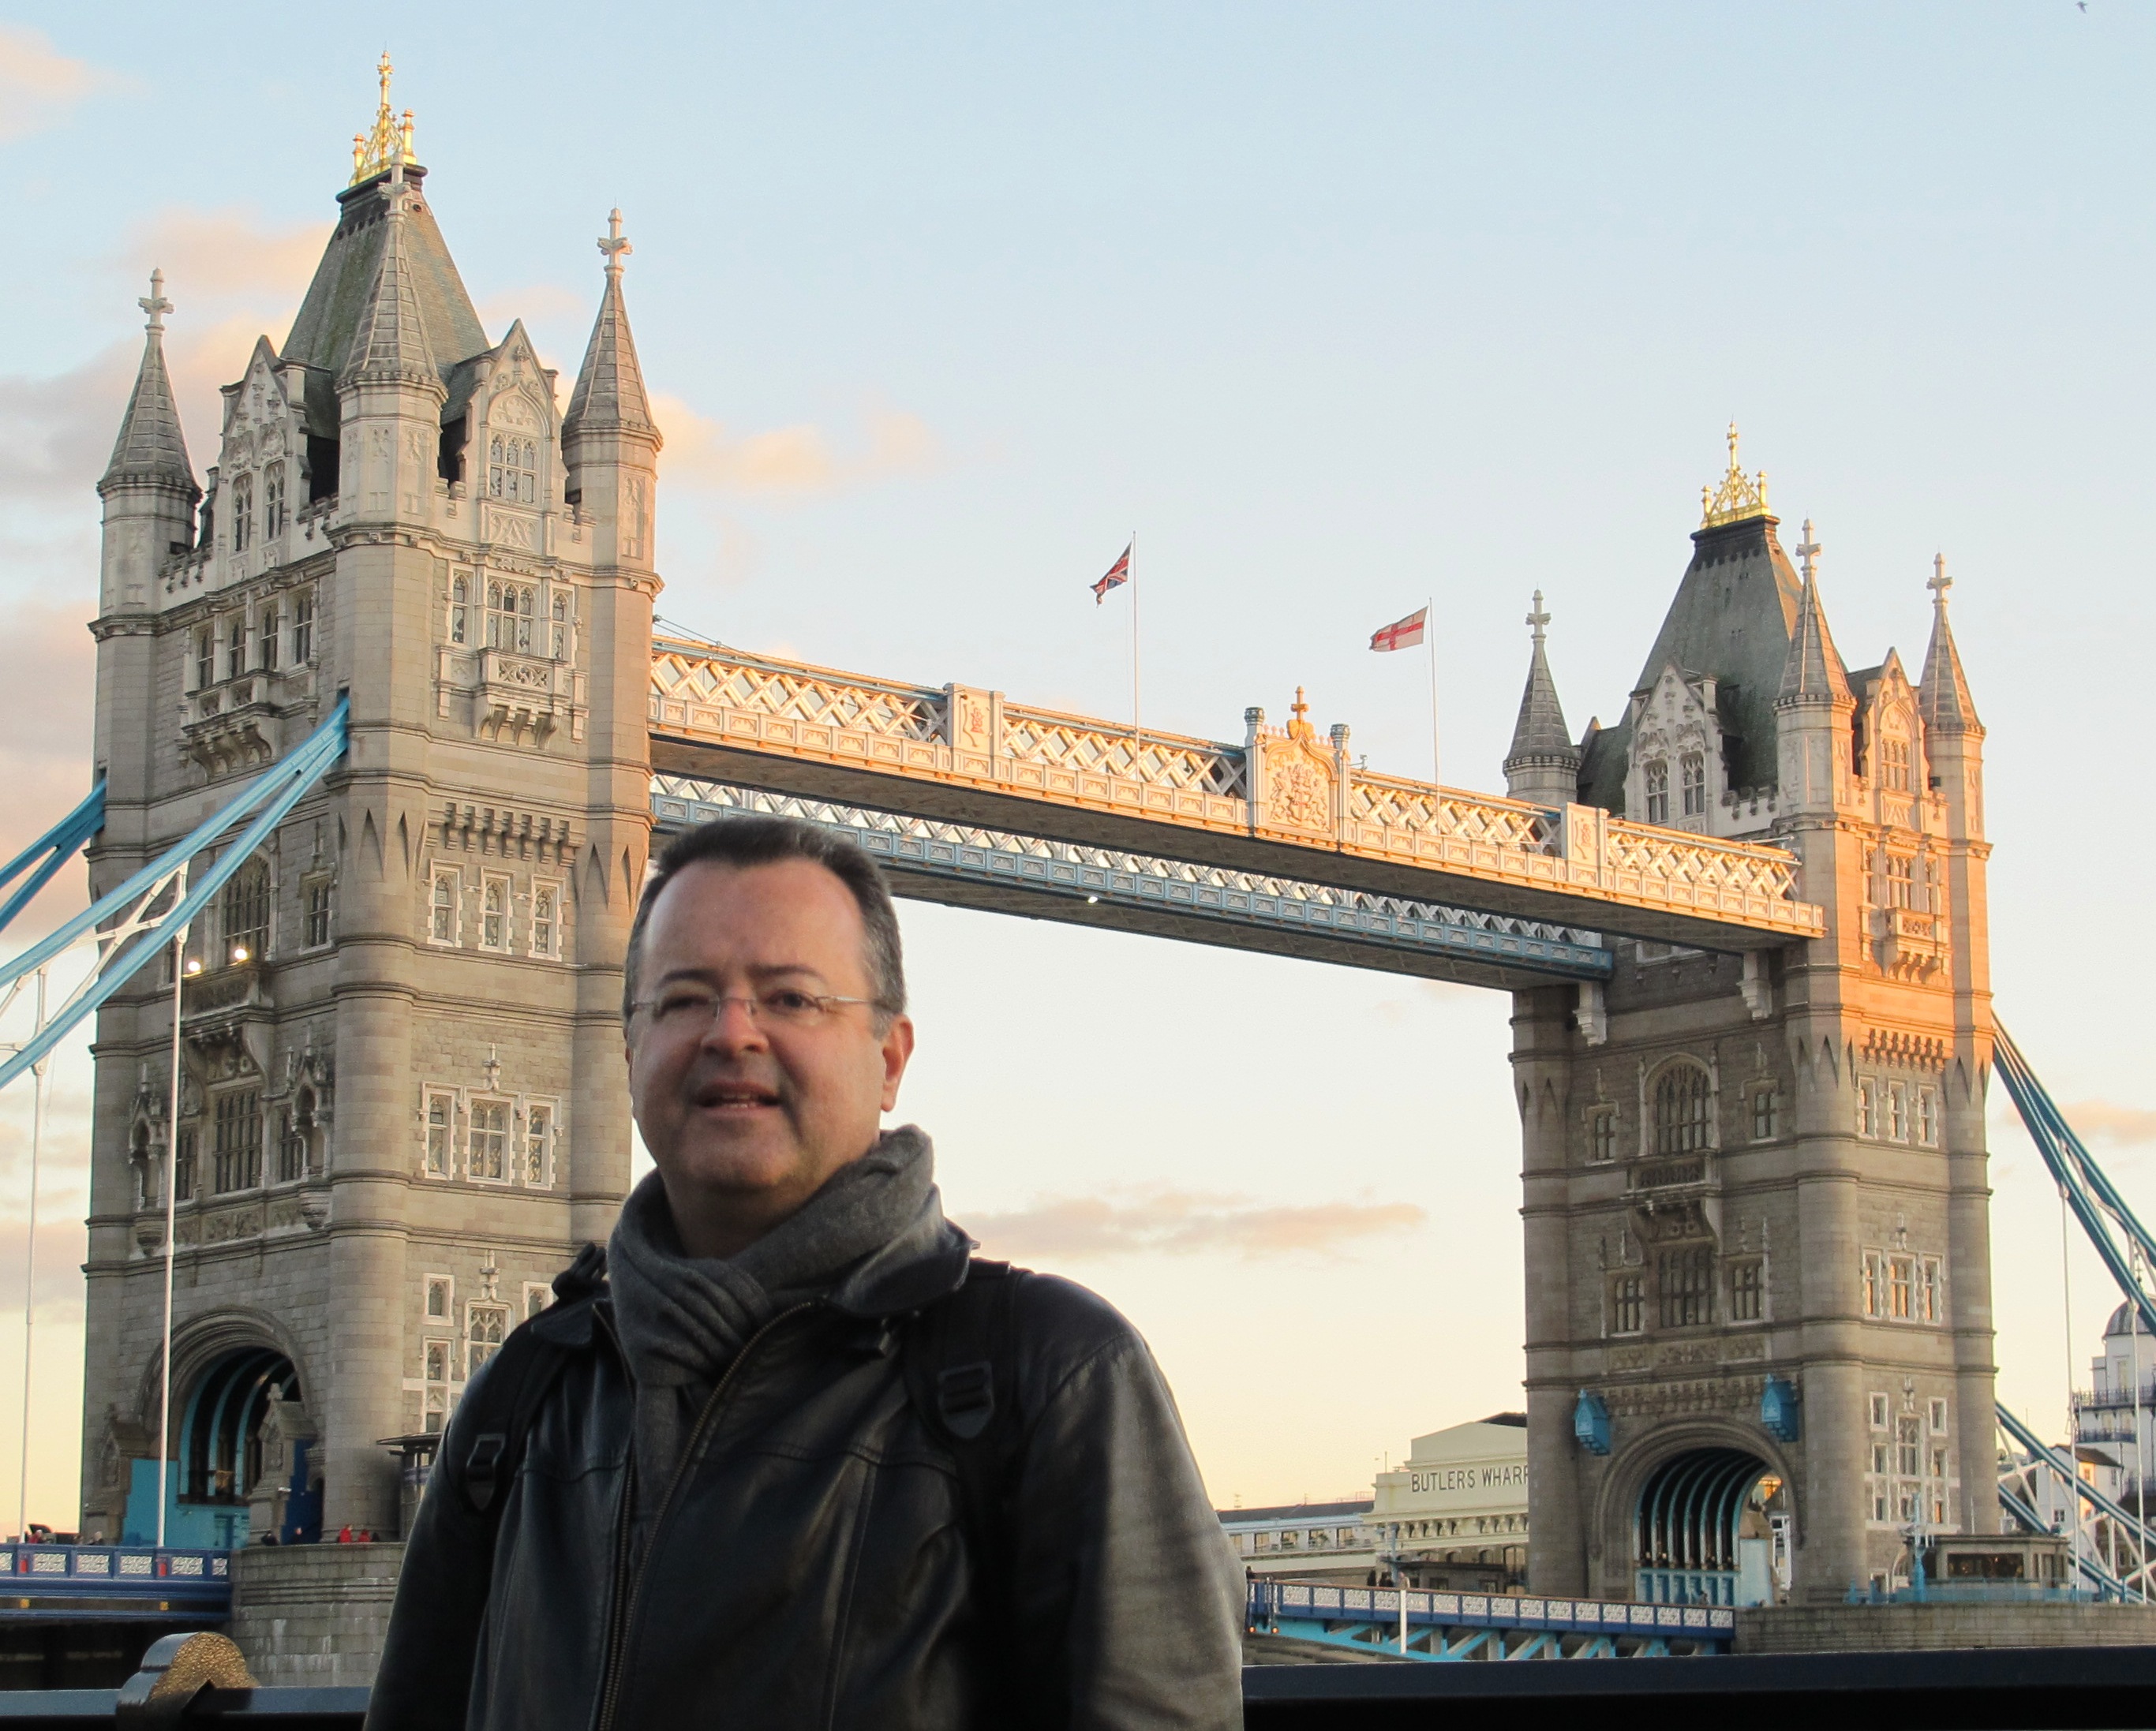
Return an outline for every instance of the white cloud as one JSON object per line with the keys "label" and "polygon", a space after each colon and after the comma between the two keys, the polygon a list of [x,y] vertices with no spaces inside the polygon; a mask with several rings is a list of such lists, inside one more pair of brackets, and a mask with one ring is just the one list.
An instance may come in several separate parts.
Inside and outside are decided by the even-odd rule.
{"label": "white cloud", "polygon": [[678,397],[660,394],[653,397],[653,412],[666,439],[663,472],[667,480],[734,493],[796,497],[824,494],[901,474],[921,472],[936,468],[942,455],[940,442],[921,417],[906,412],[872,405],[863,416],[862,438],[842,449],[825,430],[808,423],[761,433],[737,434],[722,423],[702,415]]}
{"label": "white cloud", "polygon": [[0,24],[0,143],[25,136],[59,123],[81,102],[104,90],[121,88],[130,82],[118,74],[86,61],[59,54],[44,33],[24,26]]}
{"label": "white cloud", "polygon": [[161,208],[132,226],[118,252],[108,261],[131,283],[145,285],[151,269],[164,271],[167,294],[184,308],[191,296],[198,308],[206,300],[285,308],[296,303],[323,252],[334,225],[326,221],[278,226],[267,224],[252,207],[230,206],[204,209],[187,204]]}
{"label": "white cloud", "polygon": [[1419,1229],[1428,1217],[1420,1206],[1400,1202],[1347,1201],[1301,1205],[1265,1204],[1246,1197],[1154,1189],[1123,1193],[1122,1196],[1040,1197],[1020,1210],[973,1215],[962,1222],[993,1254],[1041,1259],[1076,1260],[1134,1253],[1232,1253],[1250,1260],[1311,1252],[1337,1256],[1358,1240]]}

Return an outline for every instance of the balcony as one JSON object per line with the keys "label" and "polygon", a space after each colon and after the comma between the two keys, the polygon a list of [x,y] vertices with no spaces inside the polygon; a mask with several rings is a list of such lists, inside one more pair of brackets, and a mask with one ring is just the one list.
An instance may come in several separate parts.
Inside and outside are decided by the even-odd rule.
{"label": "balcony", "polygon": [[255,671],[188,694],[182,731],[183,750],[213,777],[266,768],[281,755],[285,745],[283,723],[288,715],[311,720],[315,692],[315,668],[311,665],[283,671]]}
{"label": "balcony", "polygon": [[250,960],[187,976],[182,986],[182,1021],[183,1034],[191,1046],[203,1050],[243,1044],[250,1025],[267,1025],[275,1010],[266,970],[259,960]]}
{"label": "balcony", "polygon": [[470,648],[444,645],[438,649],[438,714],[446,720],[452,713],[452,699],[469,694],[473,735],[489,741],[544,747],[555,735],[564,731],[572,741],[583,739],[588,713],[585,677],[570,662],[490,648]]}
{"label": "balcony", "polygon": [[1945,915],[1891,906],[1871,911],[1871,935],[1878,965],[1890,976],[1907,979],[1924,979],[1944,967],[1948,954],[1948,923]]}

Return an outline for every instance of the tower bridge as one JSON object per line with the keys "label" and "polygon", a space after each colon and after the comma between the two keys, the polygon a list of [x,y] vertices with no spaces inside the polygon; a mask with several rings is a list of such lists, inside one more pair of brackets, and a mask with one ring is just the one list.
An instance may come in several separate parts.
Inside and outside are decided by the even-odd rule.
{"label": "tower bridge", "polygon": [[[1847,668],[1830,633],[1810,534],[1790,561],[1759,478],[1730,461],[1619,722],[1573,736],[1547,662],[1539,605],[1503,795],[1435,786],[1364,769],[1345,727],[1247,711],[1240,740],[1197,740],[1027,706],[990,689],[865,677],[654,632],[661,433],[652,417],[622,289],[629,242],[610,224],[594,326],[565,410],[521,322],[487,336],[439,231],[388,77],[315,279],[281,347],[264,337],[225,397],[216,464],[195,472],[162,356],[166,295],[153,281],[142,363],[104,479],[95,761],[105,816],[89,860],[94,892],[127,880],[336,714],[345,753],[242,861],[191,928],[181,991],[148,967],[104,1002],[95,1031],[82,1526],[135,1543],[163,1509],[180,1545],[232,1529],[398,1528],[399,1483],[380,1440],[436,1431],[475,1372],[583,1240],[605,1236],[629,1181],[629,1110],[618,1027],[625,940],[654,830],[746,810],[787,810],[860,836],[913,896],[1483,985],[1512,992],[1514,1096],[1521,1113],[1533,1590],[1568,1599],[1734,1595],[1748,1579],[1743,1547],[1772,1529],[1794,1593],[1832,1597],[1896,1568],[1904,1527],[1996,1529],[1984,1095],[1992,1060],[1979,725],[1936,573],[1925,666]],[[161,1397],[167,1255],[176,1282],[169,1412]]]}

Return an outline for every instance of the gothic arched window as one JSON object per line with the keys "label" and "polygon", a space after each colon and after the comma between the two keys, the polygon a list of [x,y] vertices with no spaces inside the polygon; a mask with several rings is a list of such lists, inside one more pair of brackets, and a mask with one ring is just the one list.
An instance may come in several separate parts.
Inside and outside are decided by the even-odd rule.
{"label": "gothic arched window", "polygon": [[466,576],[459,573],[451,579],[448,620],[449,641],[454,644],[465,644],[469,639],[469,624],[470,582]]}
{"label": "gothic arched window", "polygon": [[1709,1080],[1706,1069],[1687,1060],[1670,1064],[1655,1080],[1653,1097],[1654,1147],[1658,1155],[1688,1153],[1707,1146],[1709,1109]]}
{"label": "gothic arched window", "polygon": [[1666,761],[1657,759],[1645,765],[1645,779],[1646,795],[1645,820],[1650,823],[1667,823],[1670,813],[1669,766]]}
{"label": "gothic arched window", "polygon": [[552,600],[552,622],[551,654],[555,660],[567,659],[568,653],[569,597],[565,591],[557,590]]}
{"label": "gothic arched window", "polygon": [[242,475],[234,479],[232,492],[233,547],[235,551],[244,551],[248,545],[252,535],[254,494],[252,476]]}
{"label": "gothic arched window", "polygon": [[1911,786],[1911,744],[1908,739],[1892,732],[1883,732],[1881,740],[1881,771],[1883,786],[1891,791],[1907,792]]}
{"label": "gothic arched window", "polygon": [[528,653],[532,652],[536,607],[536,586],[493,580],[488,584],[488,648]]}
{"label": "gothic arched window", "polygon": [[1698,753],[1687,753],[1680,761],[1683,814],[1688,817],[1703,814],[1707,809],[1706,774],[1703,756]]}
{"label": "gothic arched window", "polygon": [[285,466],[280,462],[270,463],[265,469],[264,478],[264,535],[273,539],[282,531],[285,522]]}
{"label": "gothic arched window", "polygon": [[534,441],[497,433],[491,436],[489,447],[489,493],[495,498],[521,503],[534,503],[536,499],[537,445]]}
{"label": "gothic arched window", "polygon": [[223,915],[227,960],[233,962],[261,960],[266,950],[270,921],[270,883],[267,863],[258,859],[247,862],[227,883],[223,894]]}

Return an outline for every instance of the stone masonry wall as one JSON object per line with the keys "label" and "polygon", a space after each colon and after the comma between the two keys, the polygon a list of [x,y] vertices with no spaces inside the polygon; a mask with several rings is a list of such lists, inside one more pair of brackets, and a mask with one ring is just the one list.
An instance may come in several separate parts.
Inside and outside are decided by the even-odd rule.
{"label": "stone masonry wall", "polygon": [[382,1657],[403,1549],[402,1544],[248,1546],[234,1558],[234,1608],[228,1631],[259,1682],[266,1686],[343,1686],[371,1684]]}
{"label": "stone masonry wall", "polygon": [[1737,1612],[1735,1652],[1753,1654],[2156,1644],[2156,1605],[2087,1603],[1931,1604],[1787,1606],[1740,1610]]}

